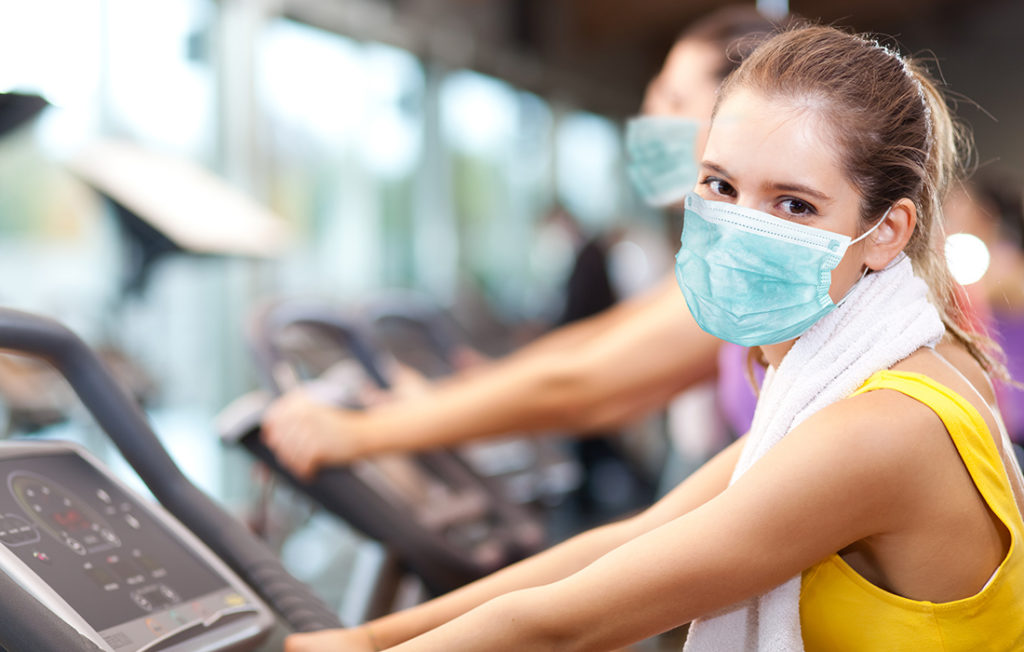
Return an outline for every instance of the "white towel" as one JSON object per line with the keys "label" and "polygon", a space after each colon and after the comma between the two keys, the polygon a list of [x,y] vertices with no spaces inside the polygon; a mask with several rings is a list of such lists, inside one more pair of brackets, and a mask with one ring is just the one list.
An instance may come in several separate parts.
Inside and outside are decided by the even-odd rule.
{"label": "white towel", "polygon": [[[770,368],[763,383],[750,433],[730,482],[734,482],[786,434],[812,414],[852,393],[874,372],[888,368],[923,346],[934,347],[945,331],[937,309],[928,301],[928,288],[922,280],[914,276],[910,260],[902,254],[885,269],[862,278],[838,307],[820,320],[796,341],[777,369]],[[803,648],[799,617],[800,578],[799,574],[771,591],[693,622],[683,652],[801,652]]]}

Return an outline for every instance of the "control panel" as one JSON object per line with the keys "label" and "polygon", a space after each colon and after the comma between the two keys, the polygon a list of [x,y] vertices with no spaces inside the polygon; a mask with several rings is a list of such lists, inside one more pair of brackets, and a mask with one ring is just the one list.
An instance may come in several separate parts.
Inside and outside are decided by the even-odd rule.
{"label": "control panel", "polygon": [[242,640],[261,637],[268,627],[267,609],[233,576],[173,520],[138,497],[75,450],[39,444],[35,454],[0,452],[0,542],[9,554],[0,557],[0,564],[11,567],[15,558],[22,563],[18,569],[4,568],[42,596],[55,594],[115,652],[194,651],[237,647]]}

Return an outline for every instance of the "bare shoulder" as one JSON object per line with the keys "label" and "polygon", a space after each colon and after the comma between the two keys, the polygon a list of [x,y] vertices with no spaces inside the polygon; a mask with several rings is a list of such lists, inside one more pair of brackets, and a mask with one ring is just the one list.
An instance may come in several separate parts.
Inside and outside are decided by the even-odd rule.
{"label": "bare shoulder", "polygon": [[794,567],[798,571],[855,542],[876,535],[903,532],[929,498],[928,487],[937,484],[950,444],[936,415],[924,405],[894,391],[878,390],[843,399],[816,412],[797,426],[715,499],[701,509],[715,510],[716,519],[740,515],[740,520],[751,523],[749,536],[774,549],[790,550]]}
{"label": "bare shoulder", "polygon": [[1000,429],[995,417],[996,413],[996,400],[994,387],[989,377],[979,364],[963,346],[947,338],[938,345],[935,350],[923,349],[894,366],[894,370],[915,372],[926,376],[957,394],[976,409],[985,421],[989,431],[995,440],[997,447],[1001,449],[1001,442],[998,436]]}
{"label": "bare shoulder", "polygon": [[987,403],[994,404],[996,400],[994,388],[991,380],[979,363],[972,356],[965,347],[947,336],[944,340],[937,345],[934,352],[926,350],[922,356],[913,356],[903,364],[915,365],[921,360],[927,359],[934,362],[937,355],[945,359],[957,372],[966,381],[982,396]]}
{"label": "bare shoulder", "polygon": [[[819,411],[801,424],[786,438],[809,448],[813,455],[838,467],[857,468],[861,480],[899,492],[913,502],[913,496],[927,490],[928,486],[946,479],[958,454],[943,421],[933,409],[919,400],[894,389],[876,389],[841,400]],[[925,350],[896,365],[895,369],[922,374],[958,393],[976,407],[993,429],[991,412],[986,409],[985,402],[968,377],[932,352]]]}
{"label": "bare shoulder", "polygon": [[838,401],[814,414],[794,430],[790,435],[813,436],[822,439],[822,445],[835,449],[835,454],[853,462],[856,457],[879,468],[886,468],[893,464],[898,466],[916,458],[923,448],[934,442],[937,437],[945,438],[945,429],[941,420],[932,409],[915,399],[895,390],[879,389],[860,394]]}
{"label": "bare shoulder", "polygon": [[801,477],[820,483],[817,490],[828,484],[841,491],[856,491],[858,500],[874,494],[886,501],[908,489],[914,478],[920,478],[932,461],[942,456],[950,444],[943,423],[929,407],[895,390],[880,389],[842,399],[816,412],[799,424],[762,458],[751,470],[761,467],[761,473],[781,468],[798,469],[815,468],[813,473],[801,472]]}

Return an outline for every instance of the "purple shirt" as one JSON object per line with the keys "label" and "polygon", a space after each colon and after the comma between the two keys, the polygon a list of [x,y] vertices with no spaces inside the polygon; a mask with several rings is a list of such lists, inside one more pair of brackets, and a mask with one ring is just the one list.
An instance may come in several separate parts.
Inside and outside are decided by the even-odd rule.
{"label": "purple shirt", "polygon": [[[1018,382],[1024,382],[1024,314],[993,313],[991,334],[1001,346],[1005,354],[1007,368],[1012,378]],[[1024,390],[997,381],[996,388],[1000,411],[1011,439],[1018,443],[1024,443]]]}
{"label": "purple shirt", "polygon": [[[725,342],[718,353],[718,400],[721,413],[734,434],[738,436],[747,432],[750,428],[757,399],[748,381],[746,372],[748,348]],[[990,332],[1005,352],[1007,369],[1015,381],[1024,383],[1024,314],[996,314],[992,315]],[[1024,389],[996,381],[996,389],[1000,411],[1011,439],[1018,443],[1024,443]],[[764,378],[764,368],[755,363],[754,368],[756,381],[760,384]]]}
{"label": "purple shirt", "polygon": [[[747,366],[748,348],[727,342],[720,347],[718,355],[718,400],[721,413],[735,436],[739,436],[748,432],[751,424],[757,399],[747,377]],[[754,366],[755,378],[759,384],[763,382],[765,369],[756,363]]]}

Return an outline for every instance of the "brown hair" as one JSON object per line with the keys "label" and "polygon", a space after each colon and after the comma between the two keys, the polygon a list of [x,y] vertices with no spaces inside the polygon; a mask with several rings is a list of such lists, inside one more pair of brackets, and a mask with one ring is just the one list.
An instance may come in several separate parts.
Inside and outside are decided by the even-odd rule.
{"label": "brown hair", "polygon": [[928,284],[948,333],[965,346],[987,372],[1006,377],[997,346],[986,335],[971,331],[942,251],[944,239],[941,205],[948,183],[961,172],[959,152],[970,145],[963,129],[955,122],[938,87],[921,65],[866,37],[850,34],[831,27],[806,25],[778,33],[755,50],[723,84],[714,111],[734,88],[749,88],[769,98],[781,97],[804,104],[824,117],[824,124],[833,125],[835,141],[848,177],[860,194],[862,228],[880,220],[888,207],[904,197],[913,201],[917,209],[917,225],[905,249],[917,272]]}
{"label": "brown hair", "polygon": [[724,79],[737,68],[742,60],[753,51],[759,44],[778,31],[779,24],[771,20],[758,11],[754,5],[730,5],[710,13],[692,23],[677,37],[676,42],[694,40],[709,44],[717,51],[723,53],[722,65],[716,72],[718,79]]}

